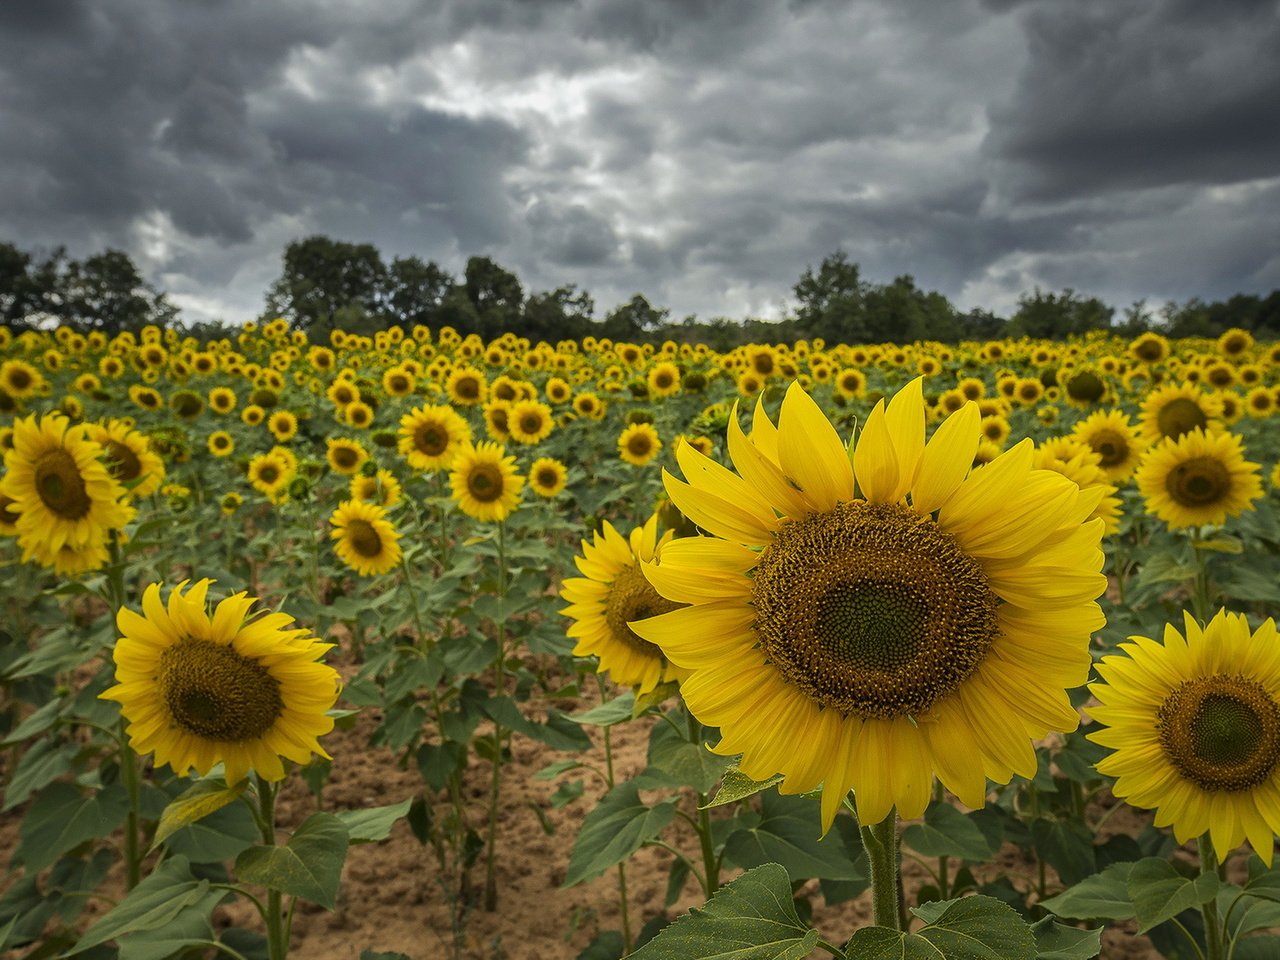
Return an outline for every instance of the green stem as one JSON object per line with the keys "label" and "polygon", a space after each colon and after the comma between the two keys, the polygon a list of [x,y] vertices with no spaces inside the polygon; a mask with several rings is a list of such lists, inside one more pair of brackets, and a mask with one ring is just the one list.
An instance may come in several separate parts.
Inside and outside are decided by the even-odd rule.
{"label": "green stem", "polygon": [[[140,783],[139,758],[132,748],[126,729],[127,721],[122,714],[120,720],[120,764],[129,806],[126,818],[124,839],[127,889],[131,890],[140,883],[142,854],[139,834],[140,822]],[[124,563],[118,531],[111,529],[108,543],[110,556],[107,579],[111,617],[115,619],[126,603],[126,589],[124,579]]]}
{"label": "green stem", "polygon": [[1199,545],[1202,540],[1199,528],[1193,526],[1190,537],[1196,574],[1193,579],[1192,603],[1194,615],[1202,625],[1207,624],[1211,616],[1211,603],[1206,553]]}
{"label": "green stem", "polygon": [[[494,720],[492,774],[490,791],[486,867],[485,909],[491,913],[497,909],[497,896],[495,866],[496,862],[496,836],[501,777],[503,727]],[[503,617],[496,625],[497,651],[495,665],[495,696],[500,697],[505,696],[505,644],[506,640],[505,621]],[[505,525],[501,520],[498,524],[497,550],[498,568],[498,594],[500,599],[505,600],[507,589],[507,576],[505,558]]]}
{"label": "green stem", "polygon": [[[282,894],[276,889],[268,888],[265,916],[267,931],[269,960],[286,960],[289,946],[282,903]],[[274,825],[275,813],[275,785],[254,773],[259,804],[258,823],[264,845],[276,846]]]}
{"label": "green stem", "polygon": [[[619,904],[624,942],[623,957],[632,952],[632,936],[630,926],[625,864],[620,862],[617,866],[618,872]],[[613,757],[611,742],[611,726],[604,726],[604,741],[608,789],[612,790],[615,783]],[[597,678],[599,683],[599,674]]]}
{"label": "green stem", "polygon": [[[705,876],[705,893],[708,898],[718,890],[719,871],[714,849],[710,816],[707,806],[708,795],[700,790],[697,794],[698,817],[697,832],[699,836]],[[700,749],[701,726],[685,705],[684,709],[686,713],[688,737],[689,741]]]}
{"label": "green stem", "polygon": [[401,563],[401,569],[403,574],[406,591],[409,597],[413,619],[417,635],[417,645],[421,648],[426,639],[426,632],[424,628],[413,584],[413,579],[405,558],[402,552]]}
{"label": "green stem", "polygon": [[[1212,898],[1200,907],[1204,921],[1205,932],[1206,960],[1224,960],[1224,931],[1218,915],[1216,898]],[[1197,844],[1202,874],[1219,873],[1219,864],[1208,833],[1199,839]]]}
{"label": "green stem", "polygon": [[896,930],[902,930],[898,901],[898,845],[896,808],[891,808],[890,812],[880,823],[861,827],[860,831],[870,867],[874,924]]}

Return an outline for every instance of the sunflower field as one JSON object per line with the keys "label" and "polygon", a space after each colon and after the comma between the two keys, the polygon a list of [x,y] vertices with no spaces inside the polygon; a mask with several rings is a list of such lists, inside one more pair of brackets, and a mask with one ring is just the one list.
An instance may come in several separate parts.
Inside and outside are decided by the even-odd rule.
{"label": "sunflower field", "polygon": [[890,345],[754,344],[721,355],[701,344],[482,339],[420,326],[313,342],[278,319],[208,343],[156,326],[123,334],[0,330],[0,777],[5,875],[0,884],[0,955],[161,960],[165,958],[620,958],[1080,960],[1097,957],[1251,960],[1280,957],[1280,639],[1272,616],[1280,599],[1280,348],[1233,329],[1216,340],[1117,339]]}

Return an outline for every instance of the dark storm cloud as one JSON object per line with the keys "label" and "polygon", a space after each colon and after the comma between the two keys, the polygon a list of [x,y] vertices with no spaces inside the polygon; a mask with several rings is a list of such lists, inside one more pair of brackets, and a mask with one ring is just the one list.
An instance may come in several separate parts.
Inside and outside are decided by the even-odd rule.
{"label": "dark storm cloud", "polygon": [[1205,3],[1120,0],[1113,3],[1040,3],[1027,8],[1024,20],[1029,55],[1011,97],[992,106],[988,152],[1012,164],[1014,196],[1048,201],[1095,192],[1177,184],[1215,184],[1280,175],[1280,6],[1273,2]]}

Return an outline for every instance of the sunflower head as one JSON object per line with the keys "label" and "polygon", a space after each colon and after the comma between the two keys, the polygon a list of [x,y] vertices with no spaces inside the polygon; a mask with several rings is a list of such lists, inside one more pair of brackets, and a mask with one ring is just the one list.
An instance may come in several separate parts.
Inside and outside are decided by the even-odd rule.
{"label": "sunflower head", "polygon": [[393,525],[386,518],[386,511],[377,504],[360,500],[347,500],[340,504],[329,519],[332,525],[331,538],[335,541],[335,551],[345,564],[361,576],[374,576],[388,572],[400,562],[402,554],[398,542],[399,536]]}
{"label": "sunflower head", "polygon": [[619,456],[626,462],[636,466],[642,466],[653,460],[659,453],[663,445],[656,430],[650,422],[631,423],[621,434],[618,439]]}
{"label": "sunflower head", "polygon": [[154,752],[157,765],[168,764],[181,776],[193,769],[203,777],[219,762],[224,764],[226,782],[236,784],[252,771],[270,781],[285,777],[282,757],[306,765],[313,753],[327,757],[317,738],[331,730],[334,722],[327,714],[341,688],[337,672],[318,661],[332,645],[320,643],[305,629],[287,629],[293,618],[283,613],[253,614],[257,600],[240,592],[220,602],[210,615],[205,600],[212,581],[202,579],[184,594],[185,581],[170,592],[167,606],[161,601],[159,584],[144,590],[141,614],[123,607],[116,618],[122,635],[115,646],[116,684],[99,696],[120,703],[131,745],[140,755]]}
{"label": "sunflower head", "polygon": [[1243,443],[1239,436],[1229,432],[1209,433],[1196,429],[1175,438],[1169,438],[1148,451],[1134,477],[1149,509],[1173,529],[1211,524],[1218,525],[1252,507],[1253,501],[1261,497],[1260,465],[1245,459]]}
{"label": "sunflower head", "polygon": [[517,471],[514,457],[508,456],[500,445],[486,441],[477,445],[465,444],[459,450],[451,465],[450,482],[453,499],[463,512],[477,520],[494,522],[503,520],[518,506],[524,479]]}

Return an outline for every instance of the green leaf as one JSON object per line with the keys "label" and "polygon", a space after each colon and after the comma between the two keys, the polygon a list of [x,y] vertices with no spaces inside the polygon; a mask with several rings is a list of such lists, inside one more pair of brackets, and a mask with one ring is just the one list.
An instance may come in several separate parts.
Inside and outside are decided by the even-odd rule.
{"label": "green leaf", "polygon": [[675,816],[675,800],[669,797],[651,806],[639,799],[640,786],[629,780],[611,790],[585,819],[572,851],[563,887],[568,887],[593,878],[626,859],[647,841],[656,838]]}
{"label": "green leaf", "polygon": [[787,872],[778,864],[767,864],[749,871],[718,890],[702,909],[694,909],[663,930],[652,940],[631,955],[631,960],[668,960],[697,957],[701,960],[804,960],[817,946],[819,934],[803,924],[796,913]]}
{"label": "green leaf", "polygon": [[715,796],[706,806],[707,808],[719,806],[739,801],[768,789],[785,779],[783,774],[777,774],[765,781],[756,781],[744,775],[736,765],[732,765],[725,771]]}
{"label": "green leaf", "polygon": [[931,857],[946,856],[976,862],[988,861],[995,852],[983,832],[974,821],[947,803],[933,800],[926,809],[923,822],[906,827],[902,834],[902,843],[924,856]]}
{"label": "green leaf", "polygon": [[[210,893],[208,881],[192,877],[186,857],[174,856],[164,861],[118,904],[90,927],[67,955],[73,955],[125,935],[160,930],[177,920],[185,911],[199,911],[207,905],[211,913],[213,906],[208,904],[206,895]],[[223,896],[221,891],[212,891],[218,895],[214,903]]]}
{"label": "green leaf", "polygon": [[930,903],[912,910],[915,915],[926,921],[926,926],[913,933],[906,933],[883,927],[864,927],[855,932],[846,949],[848,960],[1036,960],[1036,943],[1032,930],[1013,908],[991,897],[973,896],[955,900]]}
{"label": "green leaf", "polygon": [[1233,960],[1273,960],[1280,955],[1280,937],[1274,936],[1248,937],[1237,942],[1233,955]]}
{"label": "green leaf", "polygon": [[620,696],[590,709],[582,713],[570,715],[570,719],[580,724],[594,725],[607,727],[631,720],[635,702],[634,694],[629,691]]}
{"label": "green leaf", "polygon": [[336,812],[336,817],[347,827],[350,843],[354,844],[383,841],[389,837],[392,828],[396,822],[407,815],[413,798],[407,798],[398,804]]}
{"label": "green leaf", "polygon": [[1185,582],[1194,578],[1198,572],[1198,565],[1178,561],[1172,554],[1158,553],[1149,558],[1143,563],[1136,582],[1140,586],[1166,582]]}
{"label": "green leaf", "polygon": [[38,735],[51,728],[57,721],[64,702],[60,699],[53,699],[27,717],[0,742],[0,747],[8,747]]}
{"label": "green leaf", "polygon": [[504,696],[487,700],[482,707],[484,713],[492,720],[507,728],[558,750],[571,751],[586,751],[592,748],[592,741],[579,726],[563,714],[549,709],[547,723],[537,723],[525,717],[511,698]]}
{"label": "green leaf", "polygon": [[794,883],[811,878],[833,880],[866,881],[868,877],[865,860],[855,826],[850,818],[839,818],[834,829],[823,838],[819,802],[799,796],[784,796],[772,791],[761,795],[761,820],[753,826],[736,830],[725,840],[724,855],[726,860],[746,870],[769,862],[784,866]]}
{"label": "green leaf", "polygon": [[23,803],[34,793],[46,787],[73,769],[80,748],[75,742],[63,742],[52,736],[32,744],[25,752],[14,769],[11,780],[6,790],[3,810],[7,811]]}
{"label": "green leaf", "polygon": [[255,883],[334,909],[343,865],[349,841],[347,827],[338,817],[329,813],[321,812],[312,815],[303,823],[284,846],[254,846],[242,852],[235,862],[235,874],[240,881]]}
{"label": "green leaf", "polygon": [[1060,924],[1051,917],[1046,917],[1032,925],[1031,929],[1036,942],[1037,960],[1091,960],[1100,953],[1102,928],[1085,930]]}
{"label": "green leaf", "polygon": [[1058,916],[1076,919],[1100,919],[1123,920],[1135,916],[1134,908],[1128,893],[1127,882],[1134,864],[1127,862],[1116,863],[1072,886],[1061,893],[1042,902],[1043,907]]}
{"label": "green leaf", "polygon": [[1218,584],[1222,592],[1228,596],[1237,599],[1273,603],[1280,602],[1280,581],[1271,571],[1262,571],[1241,562],[1231,565],[1229,575]]}
{"label": "green leaf", "polygon": [[711,753],[702,742],[693,743],[686,739],[668,723],[662,722],[654,725],[651,732],[648,750],[648,764],[669,774],[681,784],[690,786],[702,794],[708,793],[720,779],[727,767],[732,763],[732,759]]}
{"label": "green leaf", "polygon": [[167,805],[160,818],[152,846],[152,850],[179,829],[200,820],[234,801],[243,793],[247,780],[234,787],[227,787],[221,780],[199,780]]}
{"label": "green leaf", "polygon": [[1215,872],[1203,873],[1192,879],[1181,876],[1167,860],[1151,857],[1134,863],[1127,879],[1127,892],[1139,924],[1140,934],[1188,909],[1197,907],[1214,899],[1221,883]]}
{"label": "green leaf", "polygon": [[1243,550],[1243,542],[1237,537],[1230,535],[1224,534],[1210,540],[1193,540],[1192,544],[1195,549],[1232,554],[1241,554]]}
{"label": "green leaf", "polygon": [[227,891],[206,889],[203,894],[188,904],[169,922],[157,928],[119,935],[119,960],[165,960],[182,955],[185,947],[214,939],[212,915],[217,906],[227,898]]}
{"label": "green leaf", "polygon": [[243,851],[260,841],[260,832],[249,808],[243,804],[232,804],[224,807],[198,821],[180,829],[169,837],[165,844],[170,854],[181,854],[193,863],[222,863],[233,860]]}
{"label": "green leaf", "polygon": [[1069,885],[1080,881],[1096,872],[1097,865],[1092,832],[1079,820],[1057,820],[1037,817],[1031,824],[1032,845],[1040,858],[1053,867],[1063,882]]}
{"label": "green leaf", "polygon": [[20,826],[20,843],[15,856],[30,872],[36,872],[53,863],[59,856],[86,841],[110,835],[126,818],[129,806],[128,796],[123,786],[116,784],[90,795],[85,795],[68,783],[58,782],[49,786],[30,807]]}
{"label": "green leaf", "polygon": [[650,692],[636,696],[632,714],[633,718],[641,716],[649,710],[658,708],[665,702],[677,694],[679,687],[677,682],[668,681],[655,686]]}

